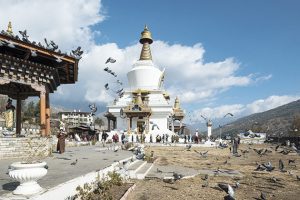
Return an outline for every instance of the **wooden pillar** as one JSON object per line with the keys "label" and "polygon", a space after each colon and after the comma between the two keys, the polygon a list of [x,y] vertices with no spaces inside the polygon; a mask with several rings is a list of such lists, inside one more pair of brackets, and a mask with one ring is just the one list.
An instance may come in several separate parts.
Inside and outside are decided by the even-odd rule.
{"label": "wooden pillar", "polygon": [[108,122],[108,131],[110,131],[110,120],[111,119],[107,118]]}
{"label": "wooden pillar", "polygon": [[46,96],[46,122],[45,126],[46,124],[45,131],[47,136],[49,136],[51,131],[50,126],[50,114],[51,116],[50,107],[50,103],[49,94],[47,91]]}
{"label": "wooden pillar", "polygon": [[22,102],[21,98],[17,98],[17,102],[16,115],[16,135],[20,135],[21,131],[21,100]]}
{"label": "wooden pillar", "polygon": [[130,128],[131,130],[130,125],[130,119],[131,118],[127,117],[127,129],[130,133]]}
{"label": "wooden pillar", "polygon": [[146,124],[147,122],[147,127],[146,132],[149,133],[150,123],[150,119],[149,118],[151,117],[147,116],[146,121],[147,119]]}
{"label": "wooden pillar", "polygon": [[114,119],[113,122],[113,128],[116,129],[116,119]]}
{"label": "wooden pillar", "polygon": [[41,136],[45,137],[46,135],[46,92],[42,91],[40,93],[40,130]]}

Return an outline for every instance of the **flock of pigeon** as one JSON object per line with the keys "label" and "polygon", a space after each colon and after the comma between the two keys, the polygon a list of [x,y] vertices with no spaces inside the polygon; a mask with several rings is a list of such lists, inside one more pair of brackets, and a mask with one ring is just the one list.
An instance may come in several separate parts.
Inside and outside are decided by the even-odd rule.
{"label": "flock of pigeon", "polygon": [[[62,58],[67,55],[69,54],[65,53],[62,53],[57,44],[53,41],[52,40],[48,41],[46,38],[44,39],[45,45],[44,45],[39,42],[38,43],[34,41],[30,42],[29,37],[27,34],[27,30],[21,31],[19,31],[20,36],[21,34],[21,38],[17,35],[15,35],[7,32],[3,30],[2,29],[1,34],[9,36],[12,38],[34,45],[38,46],[45,49],[56,52],[57,53],[62,54],[62,56],[58,56],[52,55],[58,63],[62,62]],[[80,46],[74,50],[73,49],[69,55],[69,56],[73,57],[78,60],[82,58],[81,57],[83,53]],[[17,43],[11,40],[0,40],[0,46],[6,46],[12,48],[16,48]],[[36,57],[38,54],[36,50],[31,50],[31,55],[32,57]]]}
{"label": "flock of pigeon", "polygon": [[[226,200],[235,200],[235,192],[240,186],[240,182],[236,181],[233,186],[227,183],[218,183],[217,186],[212,188],[222,191],[225,191],[227,195],[223,198]],[[253,148],[249,145],[248,149],[245,150],[241,149],[240,151],[242,155],[246,158],[246,154],[250,153],[251,148],[259,157],[268,156],[268,154],[274,152],[268,148],[257,149]],[[292,152],[300,153],[300,151],[296,146],[289,147],[278,145],[275,147],[270,147],[276,150],[275,152],[285,155],[287,155]],[[256,162],[256,169],[253,171],[261,171],[272,172],[275,168],[269,160],[268,162],[264,163],[260,163]],[[288,172],[290,176],[294,176],[293,172],[287,170],[285,166],[284,160],[282,157],[278,162],[278,171],[282,173]],[[174,172],[172,180],[168,179],[163,179],[164,182],[173,184],[175,181],[179,180],[184,176]],[[201,178],[204,182],[202,187],[209,187],[209,175],[205,173],[205,176]],[[207,158],[208,154],[208,151],[201,152],[196,150],[193,151],[202,158]],[[296,159],[288,159],[287,165],[296,167]],[[267,196],[265,192],[261,191],[260,197],[255,199],[264,200],[268,200]],[[268,180],[273,183],[277,183],[281,181],[279,180],[281,179],[273,177]],[[220,170],[219,168],[213,172],[215,177],[225,170]],[[191,151],[192,147],[191,143],[185,146],[185,151]],[[296,181],[300,181],[300,176],[296,175]],[[157,168],[157,173],[163,173],[163,171]],[[230,164],[227,159],[223,164]],[[235,157],[242,157],[240,155]]]}
{"label": "flock of pigeon", "polygon": [[[107,83],[104,86],[107,91],[109,90],[113,92],[113,93],[118,95],[119,99],[120,98],[124,95],[124,89],[122,87],[123,83],[118,79],[114,82],[118,85],[118,89],[111,88],[111,84]],[[105,66],[104,71],[111,75],[115,78],[117,78],[117,74],[108,67],[106,67]],[[114,63],[117,61],[113,58],[110,57],[106,60],[105,64]]]}

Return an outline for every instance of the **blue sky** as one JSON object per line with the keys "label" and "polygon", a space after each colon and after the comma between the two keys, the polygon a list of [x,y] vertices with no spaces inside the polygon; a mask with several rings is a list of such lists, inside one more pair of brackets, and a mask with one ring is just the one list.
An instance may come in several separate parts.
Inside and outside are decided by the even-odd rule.
{"label": "blue sky", "polygon": [[[138,42],[143,26],[147,24],[155,41],[151,46],[154,61],[158,66],[166,68],[165,89],[171,93],[172,102],[177,95],[181,100],[182,106],[196,124],[201,120],[201,114],[220,120],[228,112],[232,112],[236,118],[276,107],[300,98],[299,81],[300,28],[299,24],[300,14],[300,2],[295,0],[267,0],[263,1],[259,0],[246,1],[230,0],[226,1],[220,0],[199,1],[193,0],[154,0],[150,1],[126,0],[56,0],[43,2],[36,0],[14,0],[8,1],[0,0],[1,29],[6,29],[8,21],[12,21],[13,27],[17,30],[27,29],[31,39],[42,41],[44,37],[52,39],[64,50],[70,51],[79,45],[83,47],[85,53],[79,65],[79,80],[75,85],[61,86],[57,92],[51,96],[52,103],[72,109],[86,110],[88,103],[96,103],[101,111],[105,111],[105,106],[115,98],[107,93],[103,87],[105,83],[113,81],[103,70],[105,60],[110,56],[116,58],[118,62],[111,66],[116,71],[123,82],[127,82],[126,73],[130,70],[132,65],[138,58],[141,47]],[[23,7],[27,7],[26,14]]]}
{"label": "blue sky", "polygon": [[300,64],[300,28],[299,24],[300,14],[300,2],[295,0],[281,1],[241,1],[237,0],[233,1],[214,0],[210,1],[195,1],[190,0],[186,1],[179,0],[149,1],[125,1],[103,1],[104,9],[108,16],[104,22],[94,27],[94,29],[101,30],[102,36],[96,40],[100,43],[115,42],[122,48],[137,41],[137,34],[141,29],[141,25],[147,23],[151,29],[155,39],[159,39],[171,43],[178,43],[186,45],[192,45],[196,43],[202,43],[206,51],[204,58],[206,62],[214,61],[230,57],[234,57],[241,65],[240,74],[256,73],[261,75],[272,74],[272,79],[246,88],[234,88],[221,95],[222,98],[221,103],[231,103],[235,102],[244,103],[257,99],[257,97],[264,98],[274,94],[279,95],[299,95],[299,80],[298,76]]}

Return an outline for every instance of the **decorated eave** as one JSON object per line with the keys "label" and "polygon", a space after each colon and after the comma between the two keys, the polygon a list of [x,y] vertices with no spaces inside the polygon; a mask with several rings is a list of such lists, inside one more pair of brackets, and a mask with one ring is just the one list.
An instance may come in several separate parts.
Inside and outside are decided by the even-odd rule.
{"label": "decorated eave", "polygon": [[[5,78],[16,80],[20,83],[30,83],[36,82],[39,84],[44,84],[48,86],[49,92],[54,92],[60,84],[70,84],[75,83],[78,79],[78,63],[83,52],[82,52],[80,46],[69,54],[61,52],[53,41],[45,39],[45,45],[41,44],[40,42],[30,41],[26,31],[19,31],[20,36],[13,34],[10,24],[7,31],[1,31],[0,36],[0,77],[4,79]],[[9,88],[1,88],[1,90],[11,90],[14,85],[10,84]],[[25,92],[27,89],[29,94],[31,89],[22,88]],[[21,87],[27,87],[25,85]]]}

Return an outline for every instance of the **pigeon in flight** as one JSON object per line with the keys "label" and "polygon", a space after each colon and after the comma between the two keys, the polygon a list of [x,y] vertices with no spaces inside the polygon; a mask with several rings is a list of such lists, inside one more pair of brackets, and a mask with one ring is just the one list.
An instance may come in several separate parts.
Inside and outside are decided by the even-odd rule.
{"label": "pigeon in flight", "polygon": [[106,60],[105,64],[110,63],[115,63],[116,61],[116,60],[110,57]]}
{"label": "pigeon in flight", "polygon": [[121,85],[124,84],[119,80],[117,80],[117,83]]}
{"label": "pigeon in flight", "polygon": [[109,87],[107,82],[104,86],[106,90],[109,90]]}
{"label": "pigeon in flight", "polygon": [[232,117],[235,116],[231,113],[227,113],[227,114],[223,116],[225,117],[229,115]]}
{"label": "pigeon in flight", "polygon": [[118,77],[117,76],[115,72],[111,72],[111,76],[112,74],[114,77]]}
{"label": "pigeon in flight", "polygon": [[97,113],[97,108],[95,104],[89,104],[89,107],[91,111],[91,114],[92,116],[95,115],[96,111]]}
{"label": "pigeon in flight", "polygon": [[108,71],[109,69],[107,66],[105,69],[104,67],[104,71]]}

